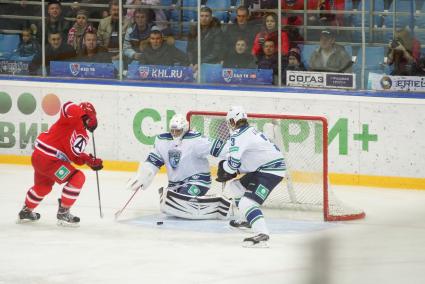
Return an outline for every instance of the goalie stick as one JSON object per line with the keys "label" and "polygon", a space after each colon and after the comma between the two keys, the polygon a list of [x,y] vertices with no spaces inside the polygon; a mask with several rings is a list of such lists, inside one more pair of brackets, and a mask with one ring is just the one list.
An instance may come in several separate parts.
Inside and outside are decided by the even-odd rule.
{"label": "goalie stick", "polygon": [[115,220],[117,220],[122,213],[126,208],[136,194],[143,186],[143,183],[141,186],[136,189],[129,199],[121,209],[117,211],[114,215],[115,215]]}

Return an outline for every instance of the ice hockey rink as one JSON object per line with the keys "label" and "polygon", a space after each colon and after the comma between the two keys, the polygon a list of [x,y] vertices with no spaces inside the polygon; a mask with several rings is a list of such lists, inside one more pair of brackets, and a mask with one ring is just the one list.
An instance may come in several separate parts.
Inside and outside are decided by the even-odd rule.
{"label": "ice hockey rink", "polygon": [[[125,182],[133,173],[99,171],[102,205],[104,213],[103,220],[99,216],[95,172],[85,171],[87,180],[79,199],[71,212],[81,218],[81,226],[77,228],[57,227],[56,222],[57,201],[61,190],[57,186],[38,208],[41,218],[39,222],[31,224],[15,224],[17,214],[23,203],[27,189],[32,183],[32,167],[2,164],[0,167],[0,283],[217,283],[357,283],[389,284],[394,283],[423,283],[425,278],[425,191],[351,187],[332,187],[338,196],[348,203],[364,209],[367,215],[364,220],[333,223],[323,222],[318,214],[310,215],[285,211],[266,210],[265,214],[272,233],[268,249],[242,248],[241,241],[248,234],[232,231],[225,221],[188,221],[166,218],[159,213],[157,188],[166,185],[166,175],[158,175],[149,189],[138,194],[118,221],[114,221],[114,213],[125,203],[132,193],[124,189]],[[155,224],[162,219],[163,225]]]}

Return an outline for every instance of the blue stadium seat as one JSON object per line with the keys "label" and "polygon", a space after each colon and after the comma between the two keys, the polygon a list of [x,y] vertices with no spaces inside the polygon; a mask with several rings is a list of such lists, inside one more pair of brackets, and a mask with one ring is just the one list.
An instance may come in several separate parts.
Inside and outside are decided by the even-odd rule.
{"label": "blue stadium seat", "polygon": [[315,44],[305,44],[302,49],[301,54],[301,59],[307,69],[309,68],[309,66],[308,64],[311,56],[314,51],[318,48],[319,48],[319,45]]}
{"label": "blue stadium seat", "polygon": [[17,48],[20,41],[20,36],[17,34],[0,34],[0,52],[5,53],[9,53],[11,52]]}
{"label": "blue stadium seat", "polygon": [[230,6],[230,0],[209,0],[208,2],[207,0],[206,6],[210,7],[213,11],[213,16],[217,18],[220,22],[224,22],[226,23],[230,20],[229,15],[227,12],[228,11],[215,11],[216,9],[220,9],[220,10],[224,9],[228,9]]}
{"label": "blue stadium seat", "polygon": [[172,0],[161,0],[160,3],[161,6],[171,6],[172,2]]}
{"label": "blue stadium seat", "polygon": [[216,75],[221,72],[222,65],[220,64],[216,64],[202,63],[201,68],[201,82],[206,82],[206,78],[209,78],[218,76],[220,75]]}
{"label": "blue stadium seat", "polygon": [[[378,69],[383,68],[383,64],[385,55],[385,48],[383,47],[366,47],[365,52],[366,58],[365,63],[366,68],[373,69]],[[354,64],[354,68],[356,69],[360,69],[361,68],[362,60],[362,51],[360,48],[357,55],[357,58]]]}
{"label": "blue stadium seat", "polygon": [[185,53],[187,53],[188,41],[182,40],[175,40],[175,47]]}

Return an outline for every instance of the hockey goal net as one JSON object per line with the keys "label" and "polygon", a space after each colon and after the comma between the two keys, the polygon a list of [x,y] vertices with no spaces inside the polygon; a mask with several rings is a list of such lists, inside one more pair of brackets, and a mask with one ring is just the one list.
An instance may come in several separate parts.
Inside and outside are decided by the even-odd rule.
{"label": "hockey goal net", "polygon": [[[248,114],[249,122],[274,142],[282,150],[287,166],[287,176],[278,187],[274,189],[264,204],[265,207],[283,209],[287,208],[307,211],[318,210],[323,211],[324,221],[339,221],[359,219],[364,218],[365,214],[362,210],[356,209],[344,203],[338,199],[330,188],[328,182],[328,127],[327,118],[316,116],[255,114]],[[229,130],[225,119],[226,113],[222,112],[192,111],[186,115],[192,129],[198,131],[211,138],[225,140],[229,137]],[[213,185],[213,188],[220,185]],[[216,162],[211,165],[216,166]]]}

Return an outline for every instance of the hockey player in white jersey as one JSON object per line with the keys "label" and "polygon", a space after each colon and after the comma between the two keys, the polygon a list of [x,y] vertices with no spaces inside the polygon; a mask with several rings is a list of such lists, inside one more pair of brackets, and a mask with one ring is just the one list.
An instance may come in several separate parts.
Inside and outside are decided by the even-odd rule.
{"label": "hockey player in white jersey", "polygon": [[209,189],[211,184],[210,166],[207,157],[211,155],[218,157],[223,149],[225,141],[207,139],[198,132],[189,130],[187,121],[182,114],[177,114],[170,120],[170,132],[164,133],[157,136],[155,141],[154,148],[149,154],[146,161],[140,163],[137,175],[128,182],[127,188],[134,190],[138,188],[147,189],[156,174],[164,164],[166,168],[169,182],[166,189],[160,189],[160,203],[161,211],[167,214],[188,219],[215,219],[228,218],[229,210],[231,203],[226,198],[218,196],[205,196]]}
{"label": "hockey player in white jersey", "polygon": [[[218,176],[217,181],[221,182],[232,181],[228,183],[227,188],[235,198],[236,200],[240,199],[237,205],[241,219],[230,221],[230,226],[243,229],[252,228],[256,236],[243,239],[243,245],[247,247],[267,247],[267,242],[269,239],[269,232],[262,212],[259,206],[263,204],[271,192],[282,180],[285,175],[286,167],[281,151],[261,132],[249,125],[247,118],[247,114],[241,106],[233,106],[228,112],[226,118],[228,124],[231,131],[230,137],[226,144],[229,152],[227,160],[220,161],[218,169]],[[246,174],[241,179],[233,180],[240,172]]]}

